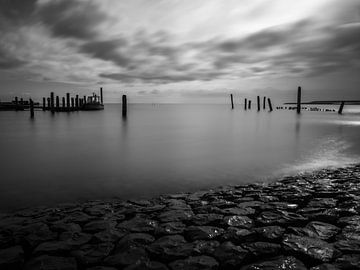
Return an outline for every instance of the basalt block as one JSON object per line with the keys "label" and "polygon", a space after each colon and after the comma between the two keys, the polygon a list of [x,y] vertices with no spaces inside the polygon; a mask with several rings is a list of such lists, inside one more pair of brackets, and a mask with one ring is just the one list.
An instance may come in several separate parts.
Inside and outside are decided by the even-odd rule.
{"label": "basalt block", "polygon": [[240,270],[307,270],[307,269],[303,263],[299,260],[294,257],[290,256],[278,256],[280,257],[275,257],[267,260],[258,262],[241,267]]}
{"label": "basalt block", "polygon": [[218,237],[224,233],[224,229],[216,227],[210,226],[188,226],[190,227],[186,228],[185,233],[186,237],[192,241],[199,240],[209,240],[218,238]]}
{"label": "basalt block", "polygon": [[219,265],[217,261],[213,258],[208,256],[196,256],[194,257],[190,257],[182,260],[178,260],[171,263],[169,265],[171,270],[215,270],[217,269]]}

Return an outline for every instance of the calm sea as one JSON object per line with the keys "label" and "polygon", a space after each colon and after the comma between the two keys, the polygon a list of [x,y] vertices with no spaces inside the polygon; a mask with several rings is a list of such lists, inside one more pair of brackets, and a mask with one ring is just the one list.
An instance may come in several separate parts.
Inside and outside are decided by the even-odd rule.
{"label": "calm sea", "polygon": [[239,106],[232,110],[226,105],[212,105],[130,104],[127,119],[121,118],[121,104],[106,105],[105,111],[89,112],[55,113],[36,111],[35,120],[29,120],[29,112],[0,112],[0,205],[1,211],[30,206],[51,205],[56,203],[117,197],[124,198],[147,198],[158,194],[197,190],[227,184],[237,184],[258,181],[270,181],[279,176],[331,166],[343,166],[360,161],[360,107],[346,106],[343,115],[327,112],[315,112],[305,111],[299,116],[293,111],[245,111]]}

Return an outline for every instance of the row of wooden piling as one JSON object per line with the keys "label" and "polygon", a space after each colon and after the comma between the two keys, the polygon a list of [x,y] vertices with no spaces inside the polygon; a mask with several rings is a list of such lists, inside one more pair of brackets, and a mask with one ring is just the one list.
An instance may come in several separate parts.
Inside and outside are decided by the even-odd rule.
{"label": "row of wooden piling", "polygon": [[[264,96],[263,99],[263,107],[262,105],[263,110],[266,110],[266,101],[268,101],[269,112],[272,112],[273,110],[271,99]],[[251,110],[251,106],[252,102],[250,99],[245,98],[244,101],[244,110]],[[259,96],[257,96],[257,110],[260,111],[261,109],[261,97]],[[231,108],[234,109],[234,101],[233,94],[230,94],[231,104]]]}
{"label": "row of wooden piling", "polygon": [[60,103],[60,97],[58,96],[55,97],[54,92],[50,92],[50,97],[44,98],[46,97],[43,97],[42,101],[42,107],[43,111],[50,110],[52,113],[62,111],[76,111],[81,109],[86,102],[86,96],[83,96],[83,98],[80,98],[78,94],[74,97],[70,97],[70,93],[66,93],[66,97],[62,97],[61,100],[61,106]]}

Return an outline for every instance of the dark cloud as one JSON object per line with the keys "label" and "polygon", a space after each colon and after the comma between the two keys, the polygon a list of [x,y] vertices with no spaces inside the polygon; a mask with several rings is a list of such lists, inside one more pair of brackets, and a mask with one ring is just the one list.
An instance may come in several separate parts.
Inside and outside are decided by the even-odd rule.
{"label": "dark cloud", "polygon": [[0,3],[0,17],[2,18],[2,22],[6,21],[10,21],[14,24],[23,23],[31,18],[36,8],[36,4],[37,0],[1,0]]}
{"label": "dark cloud", "polygon": [[24,65],[28,62],[25,61],[20,59],[8,50],[0,45],[0,69],[11,69],[23,66]]}
{"label": "dark cloud", "polygon": [[41,6],[38,11],[39,16],[44,23],[50,28],[55,36],[82,39],[93,39],[98,35],[97,30],[98,25],[107,19],[106,14],[98,9],[100,8],[93,2],[88,1],[58,0],[53,0]]}
{"label": "dark cloud", "polygon": [[130,58],[120,51],[128,45],[126,39],[115,39],[117,40],[99,41],[95,41],[86,43],[80,47],[80,51],[89,54],[93,57],[104,60],[113,62],[120,67],[124,67],[128,66],[131,62]]}

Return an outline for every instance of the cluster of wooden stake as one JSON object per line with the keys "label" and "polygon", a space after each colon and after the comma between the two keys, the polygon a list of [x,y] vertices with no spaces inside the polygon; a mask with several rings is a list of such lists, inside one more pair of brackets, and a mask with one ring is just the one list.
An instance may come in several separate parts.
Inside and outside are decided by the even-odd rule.
{"label": "cluster of wooden stake", "polygon": [[[273,111],[271,99],[269,98],[263,97],[263,110],[267,109],[266,108],[266,101],[268,102],[269,112],[271,112]],[[244,110],[251,110],[251,106],[252,102],[250,99],[245,98],[244,101]],[[257,110],[260,111],[261,109],[261,100],[260,96],[257,96]],[[234,109],[234,103],[233,94],[230,94],[231,102],[231,108]]]}

